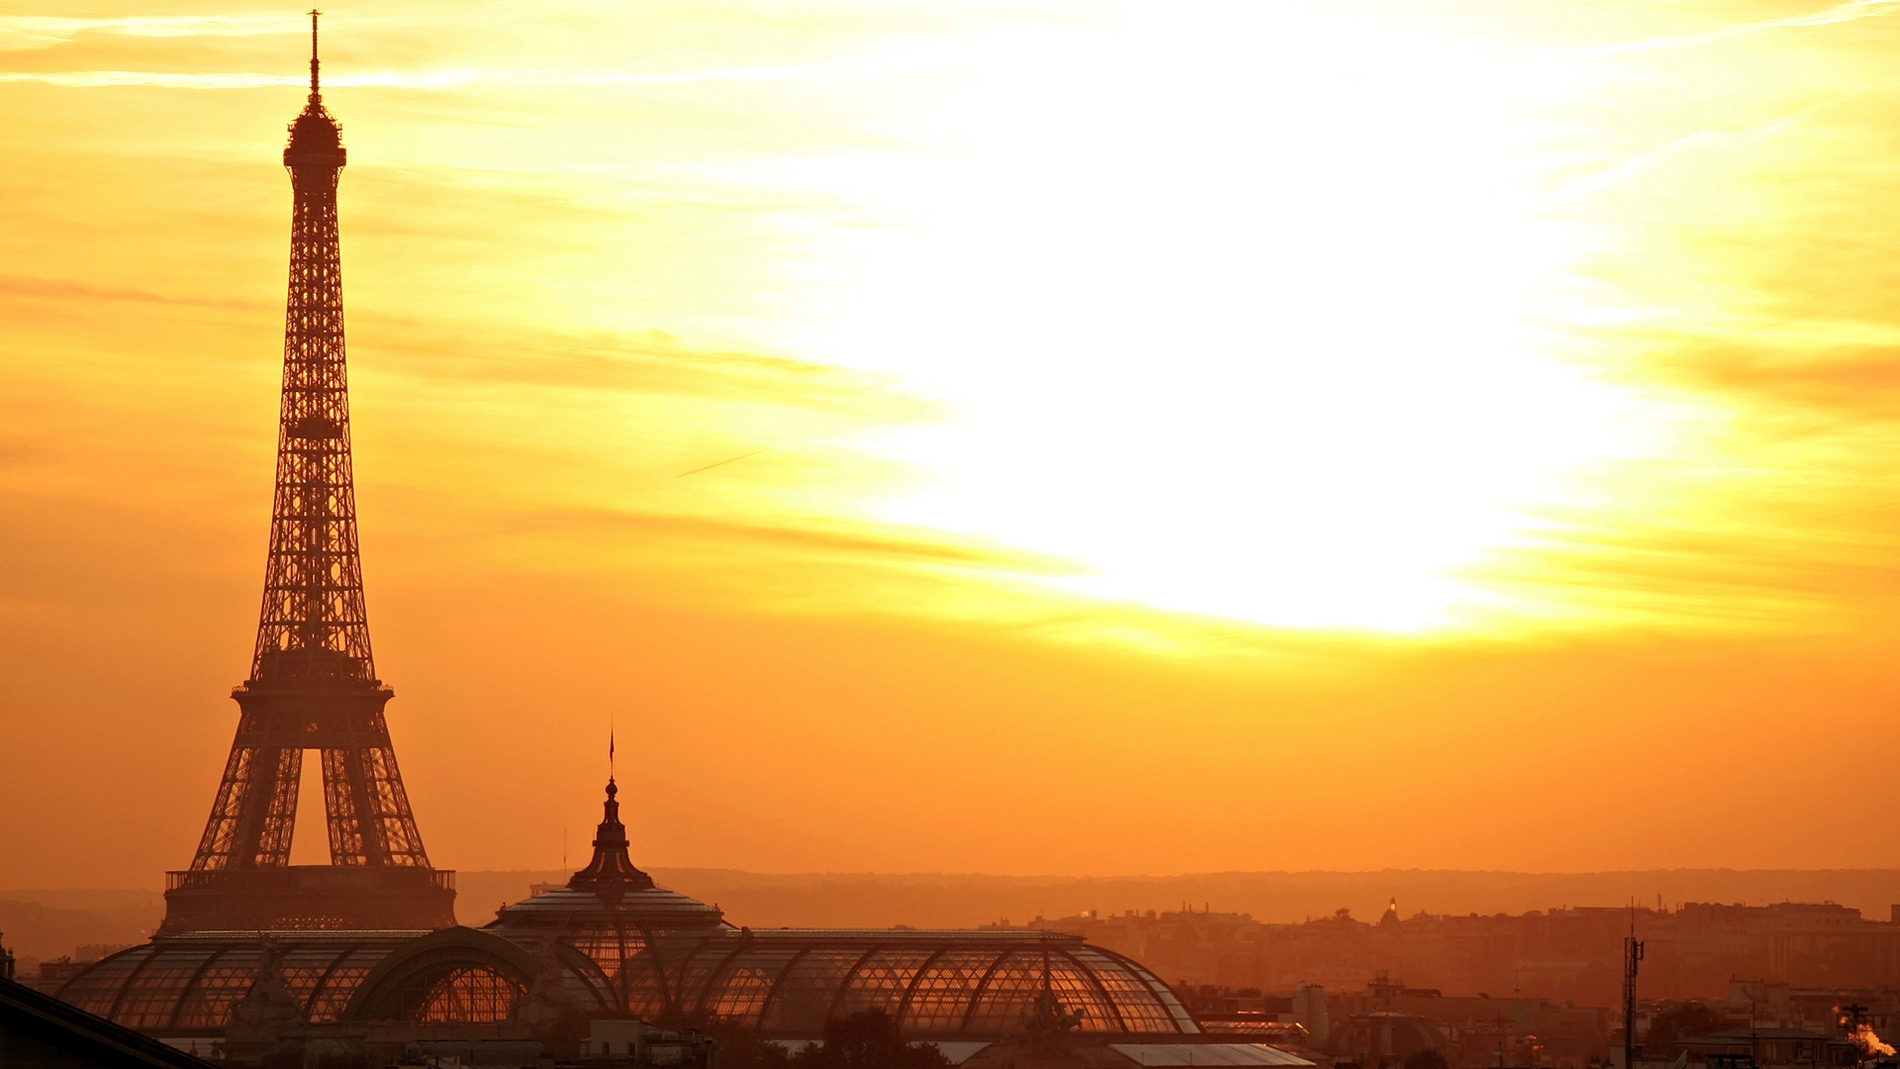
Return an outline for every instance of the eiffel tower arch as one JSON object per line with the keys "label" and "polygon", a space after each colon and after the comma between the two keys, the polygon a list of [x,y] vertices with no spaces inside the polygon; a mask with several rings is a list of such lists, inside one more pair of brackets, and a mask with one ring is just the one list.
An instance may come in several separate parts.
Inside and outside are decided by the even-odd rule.
{"label": "eiffel tower arch", "polygon": [[[339,126],[324,107],[320,92],[316,15],[313,11],[308,103],[292,124],[283,160],[293,183],[293,212],[281,411],[270,544],[258,634],[249,678],[232,692],[241,710],[236,735],[207,824],[189,870],[168,873],[167,914],[160,932],[285,929],[431,929],[453,925],[453,873],[431,868],[404,788],[383,712],[394,692],[375,675],[363,594],[353,489],[336,192],[346,155]],[[304,755],[319,753],[330,859],[328,866],[291,866],[290,858]]]}

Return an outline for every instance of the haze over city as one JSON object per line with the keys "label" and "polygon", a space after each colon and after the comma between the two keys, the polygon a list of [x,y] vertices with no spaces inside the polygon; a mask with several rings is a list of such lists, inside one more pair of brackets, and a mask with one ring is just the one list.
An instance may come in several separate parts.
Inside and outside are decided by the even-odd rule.
{"label": "haze over city", "polygon": [[[442,868],[555,871],[585,862],[612,732],[638,858],[661,869],[1123,877],[1242,871],[1889,869],[1900,850],[1880,768],[1896,744],[1895,215],[1896,3],[1519,4],[1447,3],[382,5],[327,9],[324,92],[352,156],[339,193],[364,583],[410,797]],[[232,730],[227,693],[251,656],[277,411],[286,192],[276,153],[301,99],[308,28],[297,13],[208,4],[6,8],[0,19],[0,502],[0,886],[149,890],[191,856]],[[292,860],[324,858],[312,784]]]}

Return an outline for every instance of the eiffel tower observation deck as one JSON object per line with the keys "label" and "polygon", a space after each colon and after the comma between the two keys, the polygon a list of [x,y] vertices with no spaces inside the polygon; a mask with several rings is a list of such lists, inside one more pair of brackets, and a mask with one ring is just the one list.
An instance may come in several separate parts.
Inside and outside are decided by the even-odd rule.
{"label": "eiffel tower observation deck", "polygon": [[[249,678],[232,692],[241,710],[236,735],[208,821],[189,870],[168,873],[167,914],[160,933],[267,929],[427,930],[453,925],[453,873],[431,868],[398,769],[383,710],[394,693],[376,675],[368,631],[358,548],[350,441],[336,189],[347,157],[339,126],[324,107],[320,91],[316,12],[311,12],[310,96],[292,125],[283,158],[294,188],[281,412],[270,545],[258,634]],[[314,749],[320,756],[330,863],[323,866],[292,866],[290,858],[304,754]]]}

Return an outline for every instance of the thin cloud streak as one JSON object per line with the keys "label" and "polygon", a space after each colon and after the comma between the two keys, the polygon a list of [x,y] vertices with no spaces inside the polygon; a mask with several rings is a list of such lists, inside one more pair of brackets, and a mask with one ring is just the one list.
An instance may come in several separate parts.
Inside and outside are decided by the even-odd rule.
{"label": "thin cloud streak", "polygon": [[89,32],[148,38],[234,37],[260,36],[304,32],[301,20],[289,19],[280,14],[212,16],[141,16],[114,18],[86,18],[22,15],[0,16],[0,51],[27,51],[56,47]]}
{"label": "thin cloud streak", "polygon": [[1669,49],[1721,42],[1779,30],[1828,26],[1871,18],[1881,18],[1900,13],[1900,0],[1851,0],[1845,3],[1808,15],[1736,25],[1700,33],[1609,45],[1582,50],[1577,54],[1592,56]]}
{"label": "thin cloud streak", "polygon": [[882,559],[926,565],[962,567],[1001,571],[1009,574],[1070,575],[1087,570],[1083,565],[1051,556],[980,543],[929,531],[904,532],[890,526],[850,525],[808,517],[789,523],[748,523],[719,518],[630,510],[570,509],[547,510],[524,518],[520,523],[522,530],[602,530],[707,543],[753,543],[797,551],[837,555],[848,561]]}
{"label": "thin cloud streak", "polygon": [[[801,67],[743,68],[662,74],[608,72],[575,74],[552,71],[515,71],[471,69],[415,73],[385,72],[325,77],[325,87],[363,88],[368,87],[439,91],[477,85],[520,87],[546,87],[603,85],[660,85],[722,82],[790,81],[846,72],[854,65],[818,65]],[[118,70],[88,70],[56,72],[0,72],[0,82],[42,84],[76,88],[135,86],[184,89],[248,89],[304,85],[306,77],[243,72],[202,72],[188,73]]]}
{"label": "thin cloud streak", "polygon": [[56,301],[89,303],[102,301],[151,303],[241,309],[258,308],[260,303],[227,298],[192,297],[167,295],[129,287],[98,286],[72,280],[0,274],[0,297],[31,298]]}
{"label": "thin cloud streak", "polygon": [[1834,99],[1742,130],[1700,129],[1679,138],[1653,151],[1630,158],[1612,167],[1565,184],[1550,193],[1548,199],[1557,201],[1640,177],[1675,154],[1693,148],[1733,149],[1750,146],[1774,137],[1807,121],[1819,113],[1847,102],[1860,94],[1858,90]]}

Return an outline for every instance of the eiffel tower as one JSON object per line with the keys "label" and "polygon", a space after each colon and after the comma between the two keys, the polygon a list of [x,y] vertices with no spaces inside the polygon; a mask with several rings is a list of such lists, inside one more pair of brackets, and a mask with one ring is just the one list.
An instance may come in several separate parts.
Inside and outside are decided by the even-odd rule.
{"label": "eiffel tower", "polygon": [[[431,868],[401,780],[383,711],[394,692],[376,676],[368,633],[357,538],[349,428],[336,190],[346,155],[338,125],[321,103],[316,12],[312,11],[310,93],[282,156],[294,189],[282,398],[271,536],[260,621],[250,677],[233,691],[241,719],[211,813],[189,870],[168,873],[167,916],[159,932],[276,929],[432,929],[453,925],[453,873]],[[319,752],[331,865],[291,866],[290,855],[304,755],[310,749]]]}

